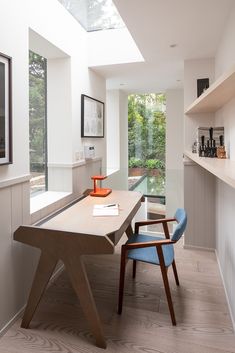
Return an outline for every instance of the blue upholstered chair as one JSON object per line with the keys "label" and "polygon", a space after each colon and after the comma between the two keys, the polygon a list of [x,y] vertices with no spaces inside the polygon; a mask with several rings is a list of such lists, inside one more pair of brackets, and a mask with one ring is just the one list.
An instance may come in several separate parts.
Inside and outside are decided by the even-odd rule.
{"label": "blue upholstered chair", "polygon": [[[185,210],[181,208],[178,208],[173,219],[162,219],[150,221],[138,222],[135,225],[135,233],[131,235],[125,245],[122,245],[121,256],[120,278],[119,291],[118,313],[121,314],[122,310],[123,297],[125,273],[125,270],[127,259],[133,260],[133,278],[135,278],[136,272],[136,262],[140,261],[160,266],[170,313],[171,315],[172,324],[176,326],[176,322],[167,273],[168,268],[172,265],[176,283],[179,286],[179,281],[174,256],[174,249],[173,245],[180,239],[185,230],[187,222],[187,216]],[[165,237],[145,235],[146,234],[139,234],[139,227],[151,224],[158,224],[162,223]],[[168,223],[174,221],[178,222],[171,238],[168,229]]]}

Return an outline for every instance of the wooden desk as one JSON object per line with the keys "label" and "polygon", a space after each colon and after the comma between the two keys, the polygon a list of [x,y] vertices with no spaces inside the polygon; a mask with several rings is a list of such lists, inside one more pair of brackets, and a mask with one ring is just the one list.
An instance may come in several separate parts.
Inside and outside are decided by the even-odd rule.
{"label": "wooden desk", "polygon": [[[142,195],[138,192],[128,191],[113,191],[110,195],[104,198],[92,197],[88,196],[45,222],[39,226],[20,226],[14,234],[14,239],[18,241],[41,249],[41,255],[35,275],[21,325],[24,328],[28,328],[37,307],[58,261],[62,260],[69,275],[71,282],[80,301],[81,306],[88,321],[98,347],[106,348],[106,343],[101,324],[82,259],[82,255],[101,254],[111,254],[124,232],[129,236],[133,233],[131,225],[131,221],[139,208],[141,204],[141,199]],[[99,217],[92,217],[93,204],[102,204],[104,203],[117,203],[121,206],[119,216]]]}

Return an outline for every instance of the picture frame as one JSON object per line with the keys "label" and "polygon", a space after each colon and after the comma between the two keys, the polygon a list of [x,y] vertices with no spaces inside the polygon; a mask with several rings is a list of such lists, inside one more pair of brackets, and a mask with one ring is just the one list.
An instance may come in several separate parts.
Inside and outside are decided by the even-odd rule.
{"label": "picture frame", "polygon": [[104,136],[104,102],[98,100],[89,96],[82,94],[81,97],[81,137],[94,138],[103,138]]}
{"label": "picture frame", "polygon": [[12,162],[12,58],[0,52],[0,165],[11,164]]}
{"label": "picture frame", "polygon": [[204,94],[205,90],[209,88],[209,78],[203,78],[201,79],[197,79],[197,97],[199,97],[203,92]]}

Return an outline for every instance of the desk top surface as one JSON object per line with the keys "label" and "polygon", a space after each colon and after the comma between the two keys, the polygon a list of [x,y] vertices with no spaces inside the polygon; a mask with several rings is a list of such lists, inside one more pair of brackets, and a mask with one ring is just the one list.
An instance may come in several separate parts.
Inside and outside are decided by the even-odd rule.
{"label": "desk top surface", "polygon": [[[104,198],[102,197],[93,197],[89,196],[83,199],[66,209],[49,220],[40,225],[40,228],[50,229],[62,231],[103,236],[113,233],[119,230],[125,222],[129,221],[133,216],[132,212],[137,210],[140,205],[142,194],[138,192],[130,191],[117,191],[113,190],[111,194]],[[92,215],[94,204],[108,204],[116,203],[119,204],[119,216],[102,216],[96,217]]]}

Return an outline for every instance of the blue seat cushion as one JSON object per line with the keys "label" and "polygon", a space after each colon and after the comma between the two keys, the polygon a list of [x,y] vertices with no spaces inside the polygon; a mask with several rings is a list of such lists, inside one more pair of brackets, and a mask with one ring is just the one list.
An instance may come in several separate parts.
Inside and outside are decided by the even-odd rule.
{"label": "blue seat cushion", "polygon": [[[157,265],[159,265],[159,260],[156,247],[154,245],[153,247],[141,248],[136,249],[128,250],[128,259],[130,259],[140,261]],[[156,240],[160,240],[165,239],[165,237],[153,236],[146,235],[142,234],[133,234],[128,240],[126,244],[133,243],[143,242],[147,242]],[[164,245],[162,246],[165,265],[167,267],[171,265],[174,259],[174,249],[172,244],[168,244],[170,245]]]}

